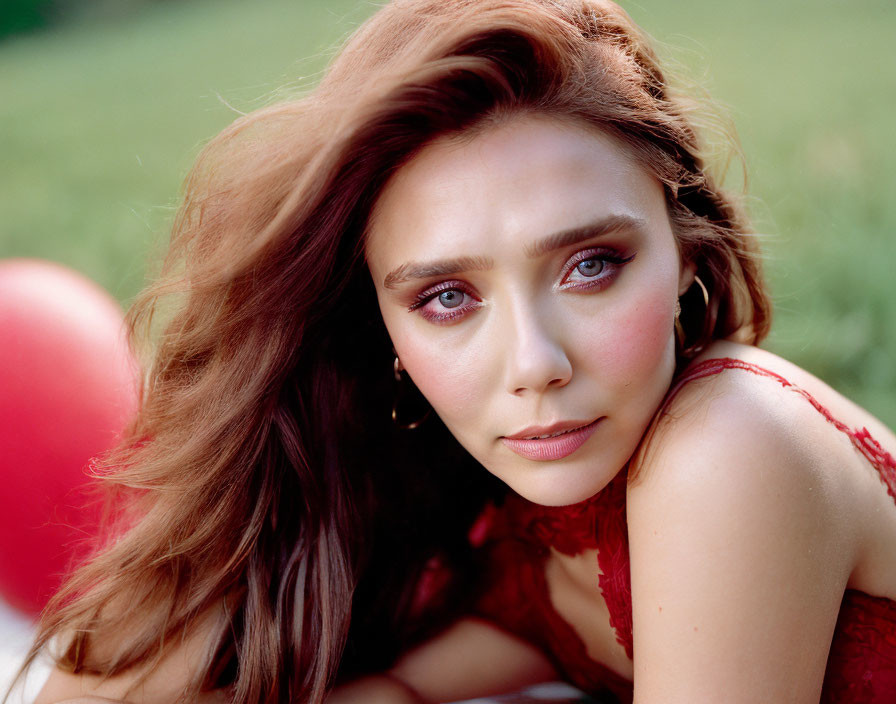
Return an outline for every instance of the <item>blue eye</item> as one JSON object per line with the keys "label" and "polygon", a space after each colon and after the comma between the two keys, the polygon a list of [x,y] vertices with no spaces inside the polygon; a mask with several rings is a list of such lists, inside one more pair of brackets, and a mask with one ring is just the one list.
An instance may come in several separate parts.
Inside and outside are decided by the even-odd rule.
{"label": "blue eye", "polygon": [[464,293],[455,289],[451,289],[441,292],[438,296],[439,302],[444,307],[449,309],[458,307],[462,304],[464,297]]}
{"label": "blue eye", "polygon": [[577,254],[572,261],[562,283],[563,287],[570,290],[591,291],[601,290],[612,283],[624,267],[634,259],[634,254],[626,256],[614,249],[601,248],[585,250]]}
{"label": "blue eye", "polygon": [[475,294],[464,282],[454,281],[445,281],[418,294],[416,299],[408,309],[409,312],[419,311],[423,318],[435,324],[446,324],[461,319],[481,306],[481,301]]}
{"label": "blue eye", "polygon": [[598,275],[604,270],[604,261],[597,258],[593,258],[591,259],[587,259],[577,264],[576,268],[580,274],[586,277],[593,277]]}

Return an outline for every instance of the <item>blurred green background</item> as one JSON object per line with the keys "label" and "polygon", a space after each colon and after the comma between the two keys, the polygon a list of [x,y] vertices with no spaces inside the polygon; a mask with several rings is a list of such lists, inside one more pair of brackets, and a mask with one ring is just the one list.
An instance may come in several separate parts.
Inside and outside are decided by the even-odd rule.
{"label": "blurred green background", "polygon": [[[0,257],[35,256],[63,262],[99,282],[126,305],[143,284],[147,261],[163,247],[182,179],[202,144],[241,113],[265,104],[282,91],[313,83],[337,45],[377,5],[349,0],[135,0],[63,2],[9,0],[0,20]],[[769,347],[814,372],[896,428],[896,170],[891,162],[896,154],[896,4],[891,0],[754,0],[747,2],[642,0],[621,3],[661,44],[660,53],[671,58],[726,106],[739,132],[748,165],[750,202],[757,230],[763,234],[777,316]]]}

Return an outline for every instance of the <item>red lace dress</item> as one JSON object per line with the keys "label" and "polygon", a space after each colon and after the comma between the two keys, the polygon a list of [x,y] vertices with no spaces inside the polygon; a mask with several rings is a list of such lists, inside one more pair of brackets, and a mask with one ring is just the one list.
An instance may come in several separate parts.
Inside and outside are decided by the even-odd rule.
{"label": "red lace dress", "polygon": [[[590,694],[611,694],[624,703],[632,701],[632,683],[589,657],[580,636],[556,613],[550,602],[545,575],[545,562],[551,547],[566,555],[575,555],[587,549],[598,549],[596,582],[606,602],[617,639],[631,659],[633,652],[631,595],[625,501],[625,472],[621,472],[602,492],[584,502],[566,507],[542,507],[513,495],[499,508],[488,511],[482,518],[488,524],[486,545],[493,570],[488,579],[488,589],[477,604],[477,613],[542,648],[568,680]],[[847,588],[844,595],[828,659],[821,700],[825,704],[896,704],[896,602]],[[679,378],[667,396],[667,404],[685,383],[730,369],[740,369],[772,379],[806,398],[836,429],[848,435],[855,447],[876,468],[891,497],[896,501],[896,461],[865,429],[853,430],[835,418],[808,393],[775,373],[740,360],[725,358],[702,361]]]}

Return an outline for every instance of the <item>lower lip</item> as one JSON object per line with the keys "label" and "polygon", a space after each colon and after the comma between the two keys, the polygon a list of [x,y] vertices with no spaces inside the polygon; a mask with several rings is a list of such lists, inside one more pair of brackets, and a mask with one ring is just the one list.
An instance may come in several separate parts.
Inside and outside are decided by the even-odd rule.
{"label": "lower lip", "polygon": [[567,433],[543,439],[521,439],[502,437],[502,441],[510,450],[527,459],[539,461],[549,461],[561,459],[574,453],[592,436],[601,418],[588,425]]}

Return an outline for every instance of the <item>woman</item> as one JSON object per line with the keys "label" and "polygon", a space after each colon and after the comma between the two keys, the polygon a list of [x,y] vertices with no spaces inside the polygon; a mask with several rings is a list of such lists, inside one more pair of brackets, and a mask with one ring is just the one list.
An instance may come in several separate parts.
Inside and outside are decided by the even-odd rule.
{"label": "woman", "polygon": [[689,104],[671,91],[648,45],[623,11],[607,1],[420,0],[389,4],[360,29],[309,97],[261,111],[237,122],[208,146],[191,174],[162,277],[130,312],[135,334],[163,316],[138,418],[121,450],[108,460],[108,482],[119,489],[107,545],[71,578],[45,616],[32,655],[54,639],[58,666],[37,701],[54,702],[86,695],[132,701],[322,701],[336,683],[328,701],[443,701],[513,689],[555,677],[634,701],[885,701],[896,693],[896,506],[896,436],[808,373],[756,347],[769,329],[769,306],[747,222],[704,165]]}

